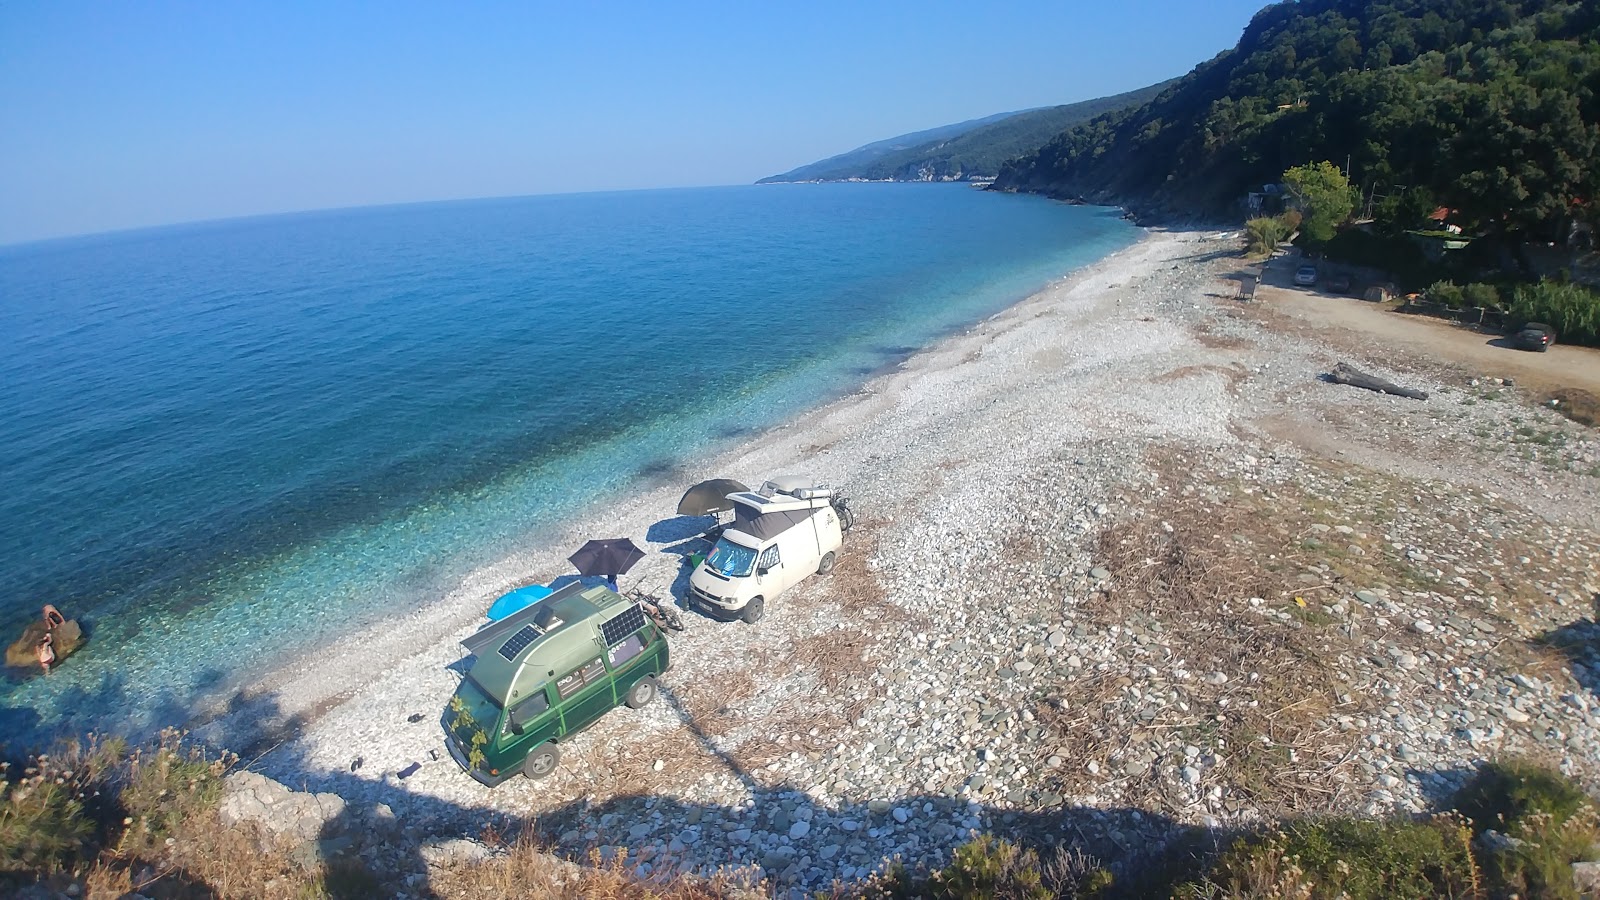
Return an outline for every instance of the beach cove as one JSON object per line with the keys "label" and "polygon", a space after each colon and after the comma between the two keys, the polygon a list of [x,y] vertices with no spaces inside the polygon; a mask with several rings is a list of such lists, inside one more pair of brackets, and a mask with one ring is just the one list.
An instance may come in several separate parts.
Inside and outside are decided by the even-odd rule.
{"label": "beach cove", "polygon": [[[361,816],[401,822],[406,832],[370,852],[406,872],[421,841],[474,834],[487,823],[533,822],[560,854],[624,859],[640,872],[748,869],[786,884],[815,886],[881,869],[888,857],[935,866],[974,831],[1072,836],[1075,845],[1113,861],[1156,852],[1185,826],[1226,827],[1309,810],[1375,815],[1420,810],[1484,758],[1509,751],[1554,754],[1562,770],[1592,785],[1600,775],[1600,708],[1586,663],[1541,650],[1540,636],[1586,628],[1597,572],[1595,436],[1447,356],[1396,355],[1382,337],[1308,328],[1269,304],[1237,304],[1229,277],[1243,265],[1232,233],[1151,231],[1144,240],[905,360],[858,391],[755,437],[706,466],[572,522],[559,548],[594,533],[648,535],[650,555],[632,576],[659,591],[679,578],[681,544],[693,529],[669,520],[682,482],[800,472],[847,488],[859,519],[836,572],[786,594],[756,627],[689,616],[657,705],[615,713],[564,748],[561,769],[540,783],[516,779],[490,791],[470,780],[442,750],[437,715],[455,687],[461,648],[488,599],[515,583],[564,571],[560,553],[538,547],[481,570],[437,605],[365,632],[341,646],[339,667],[320,656],[281,670],[202,734],[243,735],[278,720],[251,740],[267,749],[250,767],[295,788],[338,793]],[[1426,404],[1325,383],[1316,376],[1341,359],[1432,392]],[[1516,428],[1559,434],[1560,453],[1531,468],[1521,461]]]}

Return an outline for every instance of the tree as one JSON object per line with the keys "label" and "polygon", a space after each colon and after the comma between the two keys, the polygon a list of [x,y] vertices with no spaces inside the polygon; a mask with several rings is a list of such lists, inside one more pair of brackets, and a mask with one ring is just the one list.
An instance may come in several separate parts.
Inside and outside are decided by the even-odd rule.
{"label": "tree", "polygon": [[1325,160],[1321,163],[1291,168],[1284,172],[1283,179],[1291,195],[1298,203],[1304,216],[1300,232],[1312,243],[1325,243],[1333,238],[1337,227],[1348,218],[1355,205],[1354,196],[1348,181],[1338,167]]}
{"label": "tree", "polygon": [[1276,217],[1260,217],[1246,221],[1247,253],[1256,256],[1270,256],[1285,235],[1284,223]]}
{"label": "tree", "polygon": [[1374,217],[1378,226],[1385,234],[1399,235],[1408,230],[1425,227],[1428,223],[1428,217],[1438,206],[1433,193],[1426,186],[1418,186],[1390,195],[1378,204],[1374,212]]}

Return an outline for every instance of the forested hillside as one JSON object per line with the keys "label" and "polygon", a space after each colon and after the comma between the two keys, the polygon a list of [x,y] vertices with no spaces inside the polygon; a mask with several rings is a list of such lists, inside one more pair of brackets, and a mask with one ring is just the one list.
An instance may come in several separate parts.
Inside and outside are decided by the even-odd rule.
{"label": "forested hillside", "polygon": [[832,158],[763,179],[759,183],[806,181],[838,181],[854,179],[910,181],[968,180],[993,177],[1005,161],[1034,152],[1055,134],[1099,115],[1148,101],[1166,87],[1165,83],[1130,92],[1077,103],[998,115],[877,142]]}
{"label": "forested hillside", "polygon": [[1369,197],[1423,196],[1456,210],[1459,219],[1482,229],[1522,229],[1556,238],[1572,217],[1593,218],[1600,159],[1600,3],[1551,0],[1293,0],[1267,7],[1254,17],[1236,47],[1199,66],[1151,102],[1096,117],[1049,140],[1038,153],[1003,167],[997,188],[1123,202],[1175,213],[1236,213],[1238,198],[1293,166],[1326,159],[1349,170],[1351,183]]}

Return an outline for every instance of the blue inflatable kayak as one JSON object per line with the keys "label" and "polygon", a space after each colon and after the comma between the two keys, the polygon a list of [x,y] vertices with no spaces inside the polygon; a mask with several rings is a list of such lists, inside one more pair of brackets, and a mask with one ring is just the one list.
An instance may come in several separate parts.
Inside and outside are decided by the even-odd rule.
{"label": "blue inflatable kayak", "polygon": [[498,598],[490,607],[487,614],[490,621],[498,621],[535,603],[551,594],[553,590],[542,585],[530,585],[512,591]]}

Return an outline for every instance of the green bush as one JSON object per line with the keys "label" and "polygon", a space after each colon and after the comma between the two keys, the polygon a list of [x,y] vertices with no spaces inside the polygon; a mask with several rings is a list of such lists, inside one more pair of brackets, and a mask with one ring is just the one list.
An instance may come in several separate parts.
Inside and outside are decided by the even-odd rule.
{"label": "green bush", "polygon": [[1478,892],[1479,875],[1471,850],[1471,833],[1463,821],[1448,815],[1425,822],[1336,819],[1303,822],[1281,830],[1242,838],[1222,853],[1202,883],[1193,886],[1195,895],[1216,897],[1272,896],[1374,900],[1393,897],[1470,896]]}
{"label": "green bush", "polygon": [[1463,301],[1464,305],[1470,307],[1499,308],[1501,299],[1498,289],[1493,285],[1485,283],[1472,283],[1462,287]]}
{"label": "green bush", "polygon": [[185,734],[175,729],[164,729],[153,746],[136,748],[127,755],[119,779],[119,799],[131,820],[121,838],[120,847],[125,850],[154,847],[180,828],[185,821],[214,810],[221,797],[223,776],[234,760],[228,753],[209,758],[200,747],[187,743]]}
{"label": "green bush", "polygon": [[1009,900],[1050,900],[1052,892],[1043,885],[1043,876],[1037,855],[1031,850],[1024,850],[1007,841],[985,835],[957,848],[949,865],[931,876],[922,887],[921,895],[936,900],[963,900],[994,897]]}
{"label": "green bush", "polygon": [[1523,760],[1512,759],[1486,765],[1458,791],[1454,799],[1454,808],[1472,822],[1476,833],[1490,828],[1503,831],[1531,814],[1549,814],[1560,824],[1580,809],[1594,804],[1583,791],[1560,773]]}
{"label": "green bush", "polygon": [[1600,844],[1600,818],[1592,806],[1585,806],[1567,817],[1561,818],[1549,812],[1535,812],[1519,818],[1509,826],[1504,838],[1485,843],[1482,850],[1483,866],[1488,881],[1495,889],[1496,895],[1579,900],[1572,882],[1572,863],[1592,860]]}
{"label": "green bush", "polygon": [[1286,234],[1280,219],[1273,217],[1260,217],[1246,221],[1247,251],[1250,255],[1269,256]]}
{"label": "green bush", "polygon": [[1096,898],[1106,896],[1114,887],[1113,875],[1091,858],[1077,851],[1062,849],[1044,861],[1035,850],[1023,848],[1003,839],[984,834],[957,848],[949,865],[922,879],[912,879],[903,868],[893,871],[886,881],[869,885],[863,896],[934,900],[1047,900],[1054,898]]}
{"label": "green bush", "polygon": [[1449,280],[1434,282],[1426,291],[1426,297],[1430,302],[1439,303],[1453,309],[1461,308],[1465,301],[1463,289]]}
{"label": "green bush", "polygon": [[93,834],[96,825],[86,813],[79,787],[69,781],[60,782],[47,770],[33,768],[15,783],[0,781],[0,872],[36,872],[52,870],[80,848]]}
{"label": "green bush", "polygon": [[1547,324],[1556,329],[1559,341],[1600,347],[1600,294],[1582,285],[1545,280],[1533,285],[1519,286],[1514,293],[1510,311],[1514,319],[1523,322],[1535,321]]}

